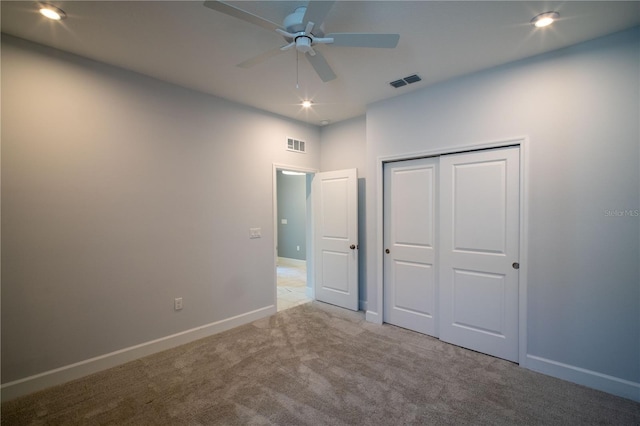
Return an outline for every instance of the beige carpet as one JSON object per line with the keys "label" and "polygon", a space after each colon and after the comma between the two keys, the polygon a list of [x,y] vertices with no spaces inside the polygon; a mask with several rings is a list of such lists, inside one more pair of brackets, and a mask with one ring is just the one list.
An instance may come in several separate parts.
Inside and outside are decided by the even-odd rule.
{"label": "beige carpet", "polygon": [[380,326],[364,322],[363,315],[314,302],[283,311],[271,317],[177,348],[157,354],[60,386],[2,404],[2,425],[40,424],[189,425],[340,425],[463,424],[492,425],[505,424],[584,425],[589,424],[640,425],[640,404],[526,370],[508,362],[440,342],[436,339],[388,325]]}

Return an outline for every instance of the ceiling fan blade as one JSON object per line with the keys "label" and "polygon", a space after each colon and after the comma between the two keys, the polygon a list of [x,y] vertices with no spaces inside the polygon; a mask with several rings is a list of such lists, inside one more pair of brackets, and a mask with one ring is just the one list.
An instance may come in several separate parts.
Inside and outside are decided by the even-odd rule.
{"label": "ceiling fan blade", "polygon": [[247,69],[252,67],[266,60],[283,52],[280,47],[278,47],[267,51],[257,56],[247,60],[236,65],[239,67]]}
{"label": "ceiling fan blade", "polygon": [[270,31],[277,29],[282,29],[281,25],[277,24],[253,14],[221,1],[210,0],[212,1],[205,1],[204,6],[217,11],[234,17],[259,26]]}
{"label": "ceiling fan blade", "polygon": [[336,76],[324,57],[319,51],[315,51],[315,55],[311,56],[309,53],[305,54],[306,57],[316,72],[323,82],[327,82],[332,80],[336,78]]}
{"label": "ceiling fan blade", "polygon": [[324,38],[333,38],[334,40],[332,44],[338,46],[360,47],[383,48],[394,48],[397,46],[399,39],[399,34],[379,34],[357,33],[334,33],[332,34],[326,34]]}
{"label": "ceiling fan blade", "polygon": [[325,18],[329,11],[332,7],[335,1],[317,0],[319,1],[309,1],[303,20],[303,22],[308,22],[310,21],[314,23],[314,28],[319,28],[323,23]]}

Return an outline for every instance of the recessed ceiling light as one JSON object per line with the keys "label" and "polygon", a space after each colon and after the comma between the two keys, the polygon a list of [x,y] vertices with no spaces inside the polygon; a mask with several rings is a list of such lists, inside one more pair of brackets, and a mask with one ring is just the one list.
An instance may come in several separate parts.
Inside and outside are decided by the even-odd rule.
{"label": "recessed ceiling light", "polygon": [[304,100],[301,104],[303,108],[307,108],[311,107],[312,103],[312,101],[308,100]]}
{"label": "recessed ceiling light", "polygon": [[330,120],[323,120],[319,123],[324,126],[329,124],[330,122]]}
{"label": "recessed ceiling light", "polygon": [[550,11],[552,12],[545,12],[538,15],[533,18],[531,22],[534,26],[538,28],[545,27],[553,23],[559,16],[559,12]]}
{"label": "recessed ceiling light", "polygon": [[57,21],[66,18],[66,13],[62,10],[52,5],[43,3],[42,4],[38,4],[38,8],[40,13],[44,16],[52,20],[56,20]]}

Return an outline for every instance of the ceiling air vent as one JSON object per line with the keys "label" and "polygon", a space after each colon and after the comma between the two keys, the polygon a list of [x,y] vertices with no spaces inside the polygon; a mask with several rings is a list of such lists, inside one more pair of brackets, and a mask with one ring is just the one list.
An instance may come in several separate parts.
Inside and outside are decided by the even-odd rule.
{"label": "ceiling air vent", "polygon": [[405,86],[409,84],[415,83],[421,81],[421,78],[416,74],[415,74],[396,80],[389,83],[392,87],[397,88]]}
{"label": "ceiling air vent", "polygon": [[306,151],[306,143],[303,141],[291,138],[287,138],[287,150],[296,152],[305,153]]}
{"label": "ceiling air vent", "polygon": [[421,81],[421,79],[418,75],[414,74],[415,75],[411,75],[404,78],[404,82],[405,81],[410,84]]}

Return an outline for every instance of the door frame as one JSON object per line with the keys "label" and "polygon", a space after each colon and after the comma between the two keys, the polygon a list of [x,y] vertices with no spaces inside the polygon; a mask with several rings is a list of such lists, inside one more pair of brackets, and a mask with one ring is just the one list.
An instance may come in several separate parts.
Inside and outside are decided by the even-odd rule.
{"label": "door frame", "polygon": [[[320,171],[313,168],[277,163],[272,163],[272,196],[273,226],[274,234],[272,252],[274,281],[273,292],[273,306],[277,307],[277,262],[278,254],[277,250],[278,240],[277,232],[278,234],[277,187],[277,170],[284,170],[302,172],[312,176]],[[313,223],[312,208],[312,194],[309,189],[309,196],[307,200],[306,217],[306,249],[307,257],[306,261],[307,271],[307,296],[315,300],[314,272],[313,249],[313,234],[312,229]]]}
{"label": "door frame", "polygon": [[376,159],[376,221],[375,225],[376,233],[375,249],[376,269],[376,307],[369,304],[365,320],[379,324],[383,322],[383,308],[384,260],[383,256],[384,244],[383,236],[384,228],[384,163],[452,154],[513,146],[519,146],[520,164],[520,174],[519,227],[520,239],[519,246],[520,254],[519,259],[520,267],[519,271],[518,328],[519,335],[518,342],[518,362],[520,366],[526,367],[527,341],[527,301],[528,241],[528,208],[529,204],[528,175],[529,141],[528,136],[522,136],[491,142],[445,147],[426,151],[388,156],[381,156]]}

